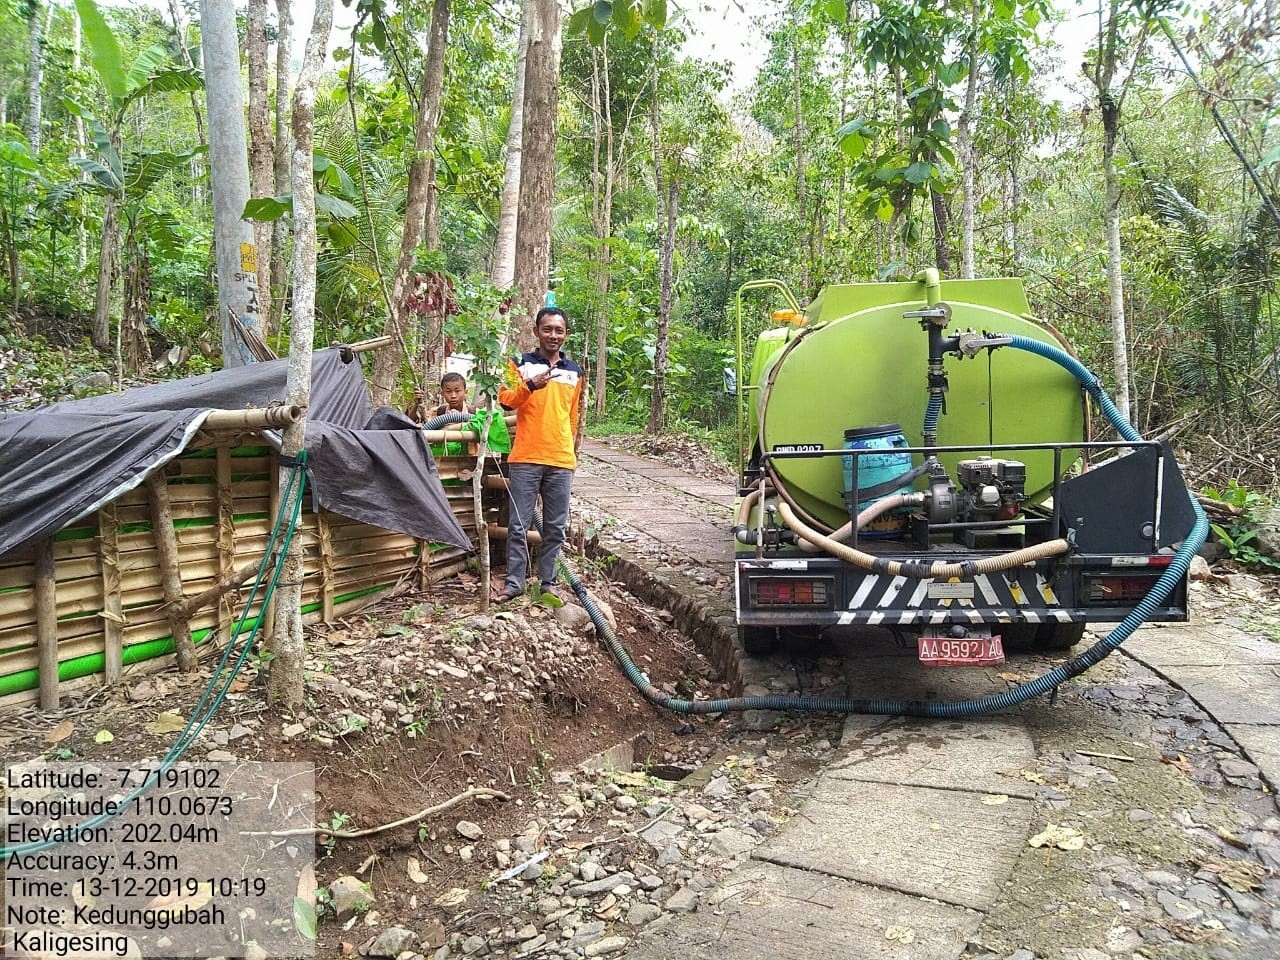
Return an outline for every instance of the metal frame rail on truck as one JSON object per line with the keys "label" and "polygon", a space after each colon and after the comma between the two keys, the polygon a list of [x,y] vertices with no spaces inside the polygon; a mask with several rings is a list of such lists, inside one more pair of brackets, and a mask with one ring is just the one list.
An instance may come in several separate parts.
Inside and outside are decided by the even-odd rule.
{"label": "metal frame rail on truck", "polygon": [[[781,640],[845,624],[888,628],[927,665],[985,665],[1003,661],[1005,649],[1067,650],[1082,638],[1086,623],[1118,623],[1131,614],[1165,571],[1196,519],[1172,451],[1163,442],[1092,439],[1083,371],[1056,330],[1033,318],[1018,279],[944,281],[930,268],[909,282],[834,285],[824,289],[804,311],[780,281],[754,281],[737,293],[737,381],[740,478],[734,534],[737,624],[746,651],[765,655]],[[787,304],[744,353],[742,296],[769,288]],[[1187,620],[1186,574],[1145,619],[1157,621]]]}

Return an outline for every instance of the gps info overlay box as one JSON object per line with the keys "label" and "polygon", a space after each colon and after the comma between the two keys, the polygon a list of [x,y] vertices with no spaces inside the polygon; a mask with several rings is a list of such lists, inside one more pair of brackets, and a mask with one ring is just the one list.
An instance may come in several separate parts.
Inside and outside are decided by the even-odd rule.
{"label": "gps info overlay box", "polygon": [[256,955],[295,957],[314,954],[314,769],[311,764],[234,762],[172,765],[112,762],[100,764],[34,761],[5,767],[0,793],[0,838],[4,851],[0,872],[0,957],[243,957],[251,948]]}

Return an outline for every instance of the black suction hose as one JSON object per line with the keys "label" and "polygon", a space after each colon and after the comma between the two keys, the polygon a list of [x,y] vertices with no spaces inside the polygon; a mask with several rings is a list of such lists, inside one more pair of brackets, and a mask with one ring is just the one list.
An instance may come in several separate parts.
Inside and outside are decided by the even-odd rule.
{"label": "black suction hose", "polygon": [[[1101,661],[1116,649],[1161,605],[1185,575],[1208,534],[1208,520],[1196,499],[1187,494],[1195,516],[1193,527],[1167,567],[1147,595],[1122,622],[1091,647],[1065,663],[1028,682],[999,694],[959,701],[900,701],[787,695],[706,700],[691,700],[669,697],[654,687],[634,662],[585,587],[562,557],[557,571],[574,592],[627,677],[647,701],[681,714],[707,714],[731,711],[764,710],[952,718],[971,717],[1004,710],[1047,693]],[[1009,346],[1048,358],[1071,372],[1094,398],[1102,412],[1123,439],[1137,442],[1142,439],[1103,391],[1099,381],[1080,362],[1061,349],[1024,336],[1012,336]],[[535,523],[540,529],[541,517],[535,512]]]}

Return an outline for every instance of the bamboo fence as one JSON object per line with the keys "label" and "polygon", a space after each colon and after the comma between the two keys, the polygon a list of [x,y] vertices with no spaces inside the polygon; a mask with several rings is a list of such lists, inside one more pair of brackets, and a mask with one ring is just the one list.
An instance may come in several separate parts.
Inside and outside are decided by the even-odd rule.
{"label": "bamboo fence", "polygon": [[[227,644],[243,603],[238,583],[251,578],[268,542],[278,499],[279,454],[246,424],[202,430],[194,443],[148,482],[43,541],[0,557],[0,705],[39,700],[43,709],[56,709],[61,685],[76,678],[97,676],[108,685],[119,682],[124,666],[156,658],[166,664],[185,647],[192,657]],[[467,563],[467,551],[422,541],[323,511],[312,512],[308,493],[297,533],[304,551],[303,621],[328,621],[364,607],[409,578],[420,588],[460,572]],[[437,464],[450,507],[473,543],[477,528],[470,481],[474,457],[437,457]],[[486,506],[484,520],[490,529],[502,519],[497,506]],[[270,616],[262,629],[270,634]]]}

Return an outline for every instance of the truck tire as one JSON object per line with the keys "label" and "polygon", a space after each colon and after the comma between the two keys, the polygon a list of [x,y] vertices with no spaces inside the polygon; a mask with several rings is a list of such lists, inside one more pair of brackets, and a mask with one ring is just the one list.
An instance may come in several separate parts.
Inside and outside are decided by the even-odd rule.
{"label": "truck tire", "polygon": [[993,634],[1000,634],[1004,648],[1007,653],[1025,653],[1035,649],[1038,625],[1029,623],[999,623],[990,625]]}
{"label": "truck tire", "polygon": [[1035,647],[1040,650],[1051,651],[1065,651],[1070,649],[1081,641],[1086,627],[1086,623],[1041,623],[1035,635]]}
{"label": "truck tire", "polygon": [[772,653],[776,645],[778,630],[773,627],[745,627],[739,626],[738,631],[739,641],[747,654],[758,657],[766,657]]}

